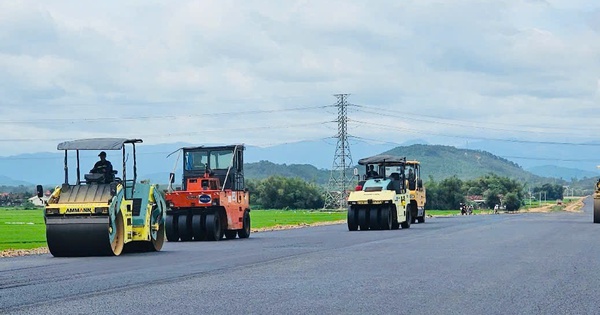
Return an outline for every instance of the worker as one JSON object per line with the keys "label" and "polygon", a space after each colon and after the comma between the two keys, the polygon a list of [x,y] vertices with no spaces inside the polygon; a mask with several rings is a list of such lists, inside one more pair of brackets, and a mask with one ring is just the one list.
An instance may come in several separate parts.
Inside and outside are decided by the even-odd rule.
{"label": "worker", "polygon": [[104,176],[105,183],[110,183],[113,179],[113,167],[110,161],[106,160],[106,152],[102,151],[98,155],[100,158],[100,160],[96,162],[92,170],[90,170],[90,173],[103,174]]}
{"label": "worker", "polygon": [[415,180],[415,175],[413,171],[413,169],[409,169],[408,175],[408,179],[410,183],[414,182]]}
{"label": "worker", "polygon": [[379,176],[379,175],[374,169],[374,165],[369,165],[369,168],[366,174],[367,178],[373,178]]}

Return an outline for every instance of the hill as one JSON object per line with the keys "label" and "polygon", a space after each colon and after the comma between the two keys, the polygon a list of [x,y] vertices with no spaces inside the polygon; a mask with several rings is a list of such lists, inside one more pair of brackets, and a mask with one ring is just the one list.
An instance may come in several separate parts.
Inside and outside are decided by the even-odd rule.
{"label": "hill", "polygon": [[312,165],[306,164],[277,164],[267,161],[262,161],[254,163],[249,163],[245,165],[245,177],[251,179],[263,179],[273,175],[278,175],[288,177],[298,177],[310,182],[313,182],[319,184],[326,184],[329,179],[330,171],[323,169],[319,169]]}
{"label": "hill", "polygon": [[33,184],[25,181],[17,180],[11,178],[6,176],[0,175],[0,185],[3,186],[33,186]]}
{"label": "hill", "polygon": [[563,167],[552,165],[545,165],[543,166],[539,166],[528,168],[527,167],[527,171],[539,176],[548,177],[559,178],[567,180],[576,179],[581,179],[591,177],[596,177],[600,175],[599,173],[595,172],[582,170],[580,169]]}
{"label": "hill", "polygon": [[420,161],[422,165],[421,175],[426,180],[430,175],[437,181],[448,177],[455,176],[463,180],[476,178],[491,173],[531,183],[547,182],[549,179],[545,180],[541,177],[528,172],[515,163],[506,159],[497,156],[485,151],[462,149],[450,146],[436,145],[423,145],[418,144],[414,145],[397,147],[383,153],[394,155],[405,156],[409,159],[415,159]]}
{"label": "hill", "polygon": [[[525,170],[513,162],[484,151],[464,149],[459,149],[451,146],[415,144],[408,146],[400,146],[384,152],[377,152],[373,154],[388,154],[405,156],[409,159],[415,159],[420,161],[422,165],[421,175],[426,181],[430,175],[437,181],[453,176],[464,180],[476,178],[491,173],[515,179],[524,182],[528,182],[532,187],[542,183],[555,183],[560,181],[535,175]],[[246,178],[265,178],[272,175],[278,175],[303,178],[308,181],[324,184],[328,182],[330,171],[305,164],[277,164],[266,161],[246,164]],[[362,172],[362,167],[358,169]]]}

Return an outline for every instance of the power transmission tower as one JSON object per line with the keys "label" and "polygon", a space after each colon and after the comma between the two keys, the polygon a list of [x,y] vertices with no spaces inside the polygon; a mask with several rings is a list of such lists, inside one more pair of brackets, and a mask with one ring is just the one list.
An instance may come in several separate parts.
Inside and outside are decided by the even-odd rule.
{"label": "power transmission tower", "polygon": [[329,209],[336,209],[345,208],[348,194],[348,190],[350,187],[350,179],[347,172],[348,168],[352,166],[352,161],[348,139],[347,126],[348,119],[347,116],[347,109],[348,105],[347,100],[348,94],[335,94],[338,100],[337,104],[335,105],[338,109],[338,116],[337,120],[338,124],[337,142],[334,159],[327,190],[325,197],[325,203],[324,208]]}

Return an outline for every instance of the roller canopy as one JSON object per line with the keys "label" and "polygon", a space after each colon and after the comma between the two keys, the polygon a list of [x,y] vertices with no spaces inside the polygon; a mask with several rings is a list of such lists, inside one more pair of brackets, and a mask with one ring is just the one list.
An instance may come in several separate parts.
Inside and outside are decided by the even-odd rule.
{"label": "roller canopy", "polygon": [[402,165],[406,163],[406,158],[404,157],[395,156],[391,155],[378,155],[374,156],[361,159],[357,163],[361,165],[376,164],[382,164],[384,163],[388,165]]}
{"label": "roller canopy", "polygon": [[140,139],[112,138],[94,138],[92,139],[83,139],[63,142],[58,144],[57,149],[60,150],[118,150],[122,149],[125,143],[140,143],[143,141]]}
{"label": "roller canopy", "polygon": [[241,149],[245,149],[243,144],[239,144],[235,145],[231,145],[215,146],[205,146],[185,147],[180,148],[187,151],[199,150],[201,149],[214,150],[232,150],[236,148]]}

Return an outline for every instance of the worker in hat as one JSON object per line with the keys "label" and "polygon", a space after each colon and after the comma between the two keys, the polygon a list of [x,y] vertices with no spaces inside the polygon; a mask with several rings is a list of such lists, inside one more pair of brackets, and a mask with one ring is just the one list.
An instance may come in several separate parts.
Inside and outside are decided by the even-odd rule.
{"label": "worker in hat", "polygon": [[104,174],[105,183],[110,183],[113,179],[114,174],[113,173],[113,169],[112,165],[110,161],[106,160],[106,152],[102,151],[98,155],[101,159],[97,162],[96,162],[92,170],[90,170],[90,173],[93,173]]}

